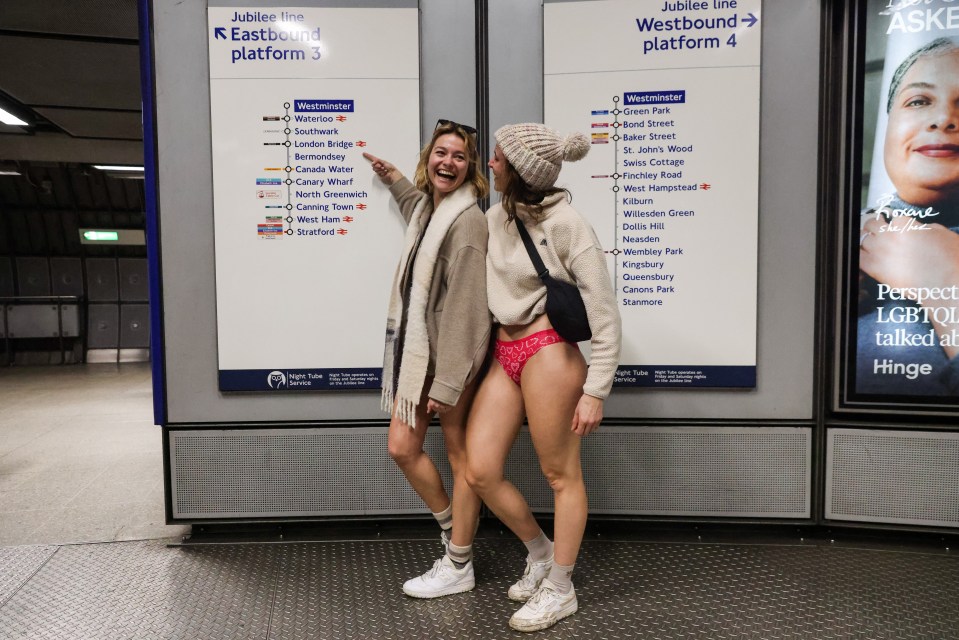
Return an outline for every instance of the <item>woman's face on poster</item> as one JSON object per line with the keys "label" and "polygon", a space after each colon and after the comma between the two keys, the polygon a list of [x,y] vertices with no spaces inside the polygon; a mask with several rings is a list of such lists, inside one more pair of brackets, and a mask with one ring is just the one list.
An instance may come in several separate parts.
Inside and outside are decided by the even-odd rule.
{"label": "woman's face on poster", "polygon": [[959,51],[953,50],[946,54],[920,57],[906,73],[890,109],[884,147],[884,161],[887,172],[901,199],[908,203],[919,206],[931,206],[959,199]]}

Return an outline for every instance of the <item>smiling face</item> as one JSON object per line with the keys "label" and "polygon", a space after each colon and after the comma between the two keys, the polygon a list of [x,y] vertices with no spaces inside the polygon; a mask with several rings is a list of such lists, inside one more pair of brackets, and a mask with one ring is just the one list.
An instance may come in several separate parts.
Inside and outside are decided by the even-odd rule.
{"label": "smiling face", "polygon": [[508,177],[508,170],[509,164],[498,143],[494,149],[494,153],[488,164],[493,174],[493,188],[498,192],[502,193],[506,186]]}
{"label": "smiling face", "polygon": [[466,179],[469,167],[466,145],[463,139],[455,133],[448,133],[438,137],[434,143],[427,162],[427,177],[433,188],[434,197],[437,201],[460,187]]}
{"label": "smiling face", "polygon": [[903,77],[901,85],[891,104],[884,146],[884,161],[887,172],[903,201],[918,206],[934,206],[959,199],[959,51],[953,50],[947,53],[919,58]]}

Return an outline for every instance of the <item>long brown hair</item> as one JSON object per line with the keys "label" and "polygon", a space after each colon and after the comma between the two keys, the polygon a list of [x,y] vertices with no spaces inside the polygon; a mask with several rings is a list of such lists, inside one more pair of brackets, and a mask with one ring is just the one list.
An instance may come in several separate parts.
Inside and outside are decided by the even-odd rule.
{"label": "long brown hair", "polygon": [[572,200],[570,192],[566,189],[553,186],[541,191],[534,189],[527,184],[508,160],[506,166],[507,171],[505,184],[501,196],[501,204],[507,214],[507,224],[516,217],[516,205],[520,204],[526,207],[532,220],[538,223],[542,217],[543,213],[542,203],[548,196],[565,191],[568,200]]}
{"label": "long brown hair", "polygon": [[471,183],[478,199],[485,198],[489,193],[489,183],[484,171],[479,171],[479,154],[475,135],[468,132],[458,123],[449,122],[436,127],[429,143],[422,148],[414,176],[414,184],[417,189],[433,196],[433,186],[428,177],[427,168],[429,157],[438,138],[448,134],[455,134],[464,141],[468,163],[467,173],[464,182]]}

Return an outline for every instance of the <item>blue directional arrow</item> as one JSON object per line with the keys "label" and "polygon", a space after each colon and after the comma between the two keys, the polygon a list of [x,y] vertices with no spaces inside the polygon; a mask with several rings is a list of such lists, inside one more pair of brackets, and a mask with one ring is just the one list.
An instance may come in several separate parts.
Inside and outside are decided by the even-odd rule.
{"label": "blue directional arrow", "polygon": [[226,29],[222,27],[215,27],[215,38],[220,39],[227,39]]}
{"label": "blue directional arrow", "polygon": [[754,26],[754,24],[759,20],[750,12],[746,18],[742,18],[743,23],[746,23],[750,27]]}

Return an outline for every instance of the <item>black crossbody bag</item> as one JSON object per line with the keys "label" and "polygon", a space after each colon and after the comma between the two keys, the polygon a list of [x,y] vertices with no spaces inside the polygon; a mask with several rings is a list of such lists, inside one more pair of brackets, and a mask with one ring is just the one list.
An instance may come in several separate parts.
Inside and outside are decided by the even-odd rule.
{"label": "black crossbody bag", "polygon": [[554,329],[566,340],[574,343],[590,339],[592,335],[582,297],[576,286],[551,277],[522,222],[515,216],[514,221],[538,276],[547,288],[547,294],[545,311]]}

